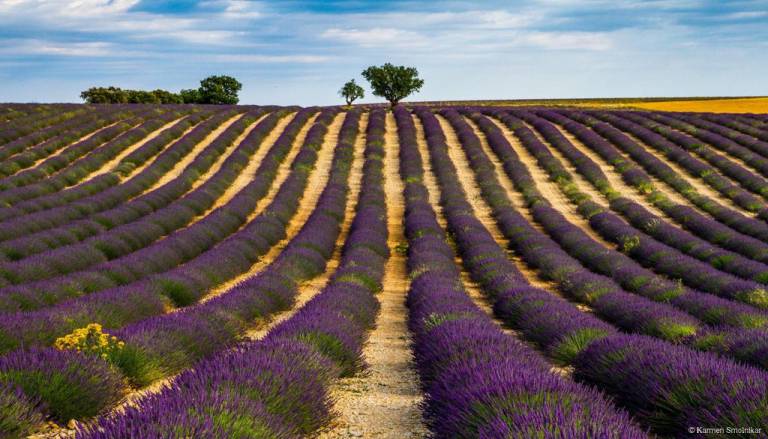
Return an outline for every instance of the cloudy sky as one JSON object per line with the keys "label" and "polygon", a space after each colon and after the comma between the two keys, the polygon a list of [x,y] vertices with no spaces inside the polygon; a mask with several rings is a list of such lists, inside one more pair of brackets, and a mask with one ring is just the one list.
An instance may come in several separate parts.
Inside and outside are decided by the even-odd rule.
{"label": "cloudy sky", "polygon": [[230,74],[243,81],[242,102],[278,104],[338,104],[337,90],[344,81],[357,77],[364,67],[388,61],[417,66],[426,82],[418,100],[648,96],[768,95],[768,0],[722,1],[692,0],[575,0],[468,1],[270,0],[0,0],[0,101],[79,101],[79,91],[94,85],[174,90],[197,87],[198,80],[210,74]]}

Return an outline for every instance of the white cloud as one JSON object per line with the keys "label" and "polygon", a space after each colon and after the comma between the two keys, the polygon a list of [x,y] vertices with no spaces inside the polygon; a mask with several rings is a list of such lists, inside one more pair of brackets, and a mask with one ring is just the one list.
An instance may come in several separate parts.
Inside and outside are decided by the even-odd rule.
{"label": "white cloud", "polygon": [[332,28],[328,29],[321,34],[321,37],[358,45],[365,47],[375,47],[379,46],[396,47],[405,47],[422,46],[425,42],[425,38],[418,33],[410,31],[394,28],[375,27],[367,30]]}
{"label": "white cloud", "polygon": [[312,64],[327,62],[333,57],[312,55],[270,55],[248,54],[231,54],[229,55],[221,55],[214,57],[215,60],[220,62],[265,63],[287,63]]}
{"label": "white cloud", "polygon": [[139,0],[50,0],[46,1],[42,0],[0,0],[0,11],[11,12],[19,12],[25,15],[40,14],[48,14],[56,16],[73,17],[89,17],[118,14],[128,11],[132,7],[139,3]]}
{"label": "white cloud", "polygon": [[746,11],[740,12],[733,13],[726,15],[726,18],[735,19],[750,19],[755,18],[768,17],[768,11]]}
{"label": "white cloud", "polygon": [[46,55],[62,56],[85,57],[101,57],[110,55],[111,44],[106,42],[62,42],[33,39],[25,40],[4,40],[2,46],[0,53],[18,55],[37,55],[41,54]]}
{"label": "white cloud", "polygon": [[585,50],[602,51],[611,49],[613,46],[613,42],[606,34],[600,33],[578,32],[530,32],[522,35],[520,39],[521,43],[526,43],[546,49],[559,50]]}
{"label": "white cloud", "polygon": [[190,29],[177,29],[166,31],[156,31],[149,33],[137,33],[132,37],[137,40],[152,40],[160,38],[176,40],[199,45],[226,45],[239,39],[239,37],[245,33],[241,32],[218,30]]}
{"label": "white cloud", "polygon": [[[37,25],[45,29],[51,29],[81,33],[91,33],[95,32],[142,41],[157,39],[166,40],[174,40],[201,45],[240,44],[240,37],[245,33],[230,30],[230,26],[209,16],[180,17],[133,11],[131,10],[140,0],[80,0],[72,1],[54,0],[50,1],[38,0],[0,0],[0,23],[14,24],[24,22]],[[229,14],[250,14],[241,3],[251,3],[232,0],[226,2],[226,10],[215,17],[223,17]]]}

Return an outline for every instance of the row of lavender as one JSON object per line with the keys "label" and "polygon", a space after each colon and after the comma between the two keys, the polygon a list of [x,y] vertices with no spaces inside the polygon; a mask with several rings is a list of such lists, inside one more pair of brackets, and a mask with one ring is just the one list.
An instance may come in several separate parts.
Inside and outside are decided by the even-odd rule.
{"label": "row of lavender", "polygon": [[[71,113],[64,112],[61,116],[73,115],[69,117],[58,117],[53,119],[59,123],[43,127],[33,133],[17,138],[10,142],[0,146],[0,177],[7,177],[31,166],[78,140],[79,138],[94,132],[107,125],[126,118],[135,113],[124,107],[119,108],[111,108],[96,112],[85,112],[79,111]],[[35,125],[34,121],[23,119],[24,123]]]}
{"label": "row of lavender", "polygon": [[[709,206],[719,209],[714,202],[699,194],[667,165],[646,151],[632,139],[606,123],[597,122],[589,128],[560,114],[548,111],[539,113],[544,117],[559,124],[610,164],[628,185],[633,187],[653,205],[678,224],[693,234],[715,245],[760,262],[768,262],[768,245],[756,238],[741,233],[733,224],[721,223],[718,219],[723,215],[729,218],[737,218],[726,208],[722,207],[722,215],[710,210],[706,212],[714,214],[715,220],[688,205],[676,203],[657,187],[646,171],[658,176],[664,176],[663,180],[685,195],[698,206]],[[662,230],[657,230],[655,219],[640,213],[635,203],[626,198],[616,195],[612,188],[608,188],[603,175],[594,170],[596,165],[568,143],[552,143],[575,163],[588,161],[590,169],[579,169],[583,176],[609,198],[611,208],[621,212],[636,226],[659,239],[667,235],[683,236],[661,225]],[[669,237],[665,242],[702,259],[736,273],[740,272],[746,277],[758,281],[764,280],[760,273],[743,271],[730,263],[737,258],[716,250],[699,240],[693,245],[671,244],[681,239]],[[763,221],[747,218],[752,224],[765,227]],[[628,153],[638,164],[623,157],[622,150]]]}
{"label": "row of lavender", "polygon": [[[34,309],[54,303],[71,296],[73,290],[89,293],[139,280],[153,273],[164,271],[173,267],[173,260],[160,261],[153,255],[154,249],[163,247],[186,236],[197,236],[205,229],[208,218],[200,218],[213,207],[218,199],[235,180],[250,158],[262,144],[284,113],[273,113],[262,120],[225,161],[215,174],[194,190],[185,192],[199,175],[194,168],[188,169],[172,182],[108,211],[99,213],[93,219],[103,225],[102,218],[110,218],[108,230],[79,242],[41,252],[24,259],[3,264],[2,268],[8,281],[17,285],[0,289],[0,296],[25,304],[22,309]],[[227,218],[229,230],[217,229],[216,234],[205,233],[197,238],[197,248],[188,248],[173,255],[175,262],[183,262],[201,253],[240,227],[249,211],[245,210],[265,195],[275,174],[278,162],[262,166],[252,181],[260,181],[256,191],[251,191],[248,204],[238,207],[235,198],[211,214]],[[230,126],[231,131],[224,134],[217,139],[215,151],[219,154],[253,121],[250,117]],[[308,109],[289,129],[294,135],[313,111]],[[146,200],[151,200],[158,209],[141,216]],[[272,154],[285,154],[291,145],[284,141]],[[36,305],[32,298],[48,296],[47,303]],[[84,223],[86,229],[94,229],[93,223]],[[153,266],[148,266],[142,257],[148,257]],[[201,161],[206,168],[212,162]],[[158,198],[159,193],[171,196]]]}
{"label": "row of lavender", "polygon": [[[97,235],[104,240],[109,232],[116,236],[129,240],[131,235],[120,231],[127,231],[139,224],[142,219],[162,227],[161,233],[167,234],[187,223],[182,218],[170,225],[161,218],[167,217],[172,203],[188,207],[180,212],[187,212],[186,221],[195,215],[202,214],[212,201],[200,203],[179,200],[183,195],[188,200],[198,198],[189,191],[196,185],[200,187],[202,178],[229,148],[246,151],[254,145],[249,143],[234,145],[236,138],[259,117],[264,117],[261,111],[245,114],[210,142],[180,173],[161,185],[157,185],[159,179],[175,166],[178,160],[186,155],[227,117],[228,113],[219,114],[201,123],[167,148],[147,167],[132,178],[119,185],[62,206],[22,216],[0,223],[0,235],[12,236],[12,230],[19,230],[18,236],[0,243],[0,250],[6,253],[12,261],[16,261],[44,252],[55,254],[54,250],[64,247],[74,249],[73,245]],[[110,253],[109,245],[98,245],[109,259],[119,255]],[[132,244],[137,247],[142,242],[149,243],[154,239],[145,239]],[[213,200],[218,192],[212,192],[208,198]]]}
{"label": "row of lavender", "polygon": [[[578,258],[589,268],[612,277],[628,289],[647,296],[656,301],[666,301],[708,323],[723,326],[716,331],[699,325],[699,331],[691,330],[688,335],[698,332],[697,337],[688,341],[700,349],[715,349],[741,360],[767,367],[768,349],[764,329],[756,330],[752,328],[764,328],[768,320],[768,316],[765,312],[680,287],[669,281],[665,281],[642,269],[622,254],[605,248],[576,227],[571,225],[564,227],[562,221],[541,222],[562,247]],[[675,252],[625,223],[616,215],[594,204],[588,196],[573,189],[569,194],[574,200],[580,200],[579,211],[585,212],[593,228],[606,238],[620,244],[623,250],[647,265],[654,266],[661,263],[661,272],[690,281],[693,276],[675,276],[680,268],[695,271],[697,277],[708,276],[708,283],[714,287],[721,286],[727,277],[701,263],[696,264],[689,258]],[[541,143],[527,138],[523,143],[552,168],[559,169],[558,175],[565,176],[562,181],[569,181],[570,175]],[[556,132],[544,130],[546,136],[553,139],[552,143],[567,151],[568,141],[562,138],[556,140]],[[667,226],[679,236],[684,233],[678,229]],[[539,121],[536,125],[543,129],[548,128]],[[655,285],[657,289],[653,291],[649,286]],[[638,276],[644,277],[642,282],[638,280]],[[639,205],[635,205],[638,210],[643,208]]]}
{"label": "row of lavender", "polygon": [[[260,273],[206,303],[177,312],[146,319],[110,333],[123,343],[120,349],[101,351],[107,354],[95,379],[84,382],[78,380],[79,375],[73,372],[58,378],[67,382],[68,393],[52,392],[47,384],[58,371],[69,370],[66,365],[91,360],[88,356],[51,349],[14,352],[3,357],[0,369],[17,374],[16,385],[21,386],[25,394],[37,397],[49,415],[58,422],[92,416],[117,403],[125,388],[116,384],[115,374],[128,379],[135,386],[142,387],[159,378],[173,374],[201,359],[231,348],[242,336],[246,328],[278,311],[291,306],[299,283],[324,271],[326,262],[331,257],[344,215],[352,151],[359,123],[359,113],[352,113],[345,121],[336,151],[328,184],[308,221],[275,261]],[[285,237],[286,228],[305,189],[303,171],[297,171],[292,174],[268,208],[240,234],[237,251],[251,253],[245,246],[258,247],[273,245]],[[306,145],[318,145],[325,133],[325,127],[335,113],[330,112],[320,117],[314,129],[310,131]],[[217,258],[230,265],[235,254],[228,255],[218,252]],[[210,269],[231,269],[221,264]],[[304,160],[303,165],[311,167],[312,163]]]}
{"label": "row of lavender", "polygon": [[[354,220],[343,248],[340,265],[325,287],[293,316],[276,326],[261,340],[245,343],[232,350],[195,365],[194,370],[184,372],[169,386],[157,394],[143,399],[135,406],[118,415],[104,417],[78,432],[78,437],[92,438],[123,437],[292,437],[309,435],[329,421],[332,403],[329,398],[329,386],[333,378],[353,374],[361,364],[361,352],[367,329],[372,325],[379,307],[374,295],[380,289],[384,266],[388,256],[386,214],[382,169],[384,122],[384,111],[373,111],[368,125],[363,178]],[[335,166],[331,181],[311,217],[320,222],[338,221],[344,217],[340,178],[349,172]],[[304,244],[285,249],[300,255],[326,239],[311,218],[297,239]],[[284,284],[286,278],[262,278],[253,287],[252,295],[278,288],[275,284]],[[339,142],[337,153],[342,159],[338,163],[350,163],[353,140]],[[350,112],[344,125],[350,127],[358,121],[357,115]]]}
{"label": "row of lavender", "polygon": [[[696,127],[679,118],[670,117],[660,113],[652,113],[648,115],[643,115],[632,112],[622,113],[622,117],[639,123],[673,140],[687,150],[709,163],[721,173],[750,191],[764,198],[768,197],[768,181],[764,176],[768,171],[768,159],[760,154],[751,150],[763,152],[768,145],[756,139],[746,147],[717,133],[704,128]],[[765,201],[760,200],[758,210],[765,211]],[[726,152],[728,156],[721,153]]]}
{"label": "row of lavender", "polygon": [[[562,435],[566,437],[647,437],[625,413],[615,409],[605,397],[593,390],[561,377],[549,370],[549,365],[538,353],[506,334],[472,302],[462,287],[453,252],[430,204],[427,190],[423,183],[424,173],[422,159],[418,150],[413,119],[407,111],[395,110],[399,129],[401,175],[405,182],[406,210],[405,228],[408,241],[408,267],[412,281],[408,296],[409,326],[414,335],[415,356],[426,395],[425,416],[436,437],[545,437]],[[473,276],[494,276],[500,289],[528,289],[535,293],[513,269],[507,257],[467,208],[460,186],[443,186],[441,200],[452,231],[467,263],[473,267]],[[433,165],[441,183],[446,183],[448,156],[438,145],[444,143],[437,122],[431,114],[422,113],[428,143],[434,158]]]}
{"label": "row of lavender", "polygon": [[[0,159],[3,160],[25,148],[7,144],[17,141],[23,141],[28,146],[39,143],[56,134],[58,129],[62,126],[66,126],[68,120],[86,113],[92,113],[95,109],[72,105],[70,106],[40,106],[35,109],[28,109],[28,111],[21,111],[0,126]],[[127,110],[126,106],[121,106],[121,110]]]}
{"label": "row of lavender", "polygon": [[[0,339],[4,352],[22,346],[50,345],[55,339],[91,321],[99,321],[109,328],[116,328],[163,312],[170,305],[184,306],[195,301],[212,286],[217,285],[247,270],[254,261],[268,250],[276,242],[262,241],[242,245],[241,240],[249,237],[255,229],[273,230],[278,218],[291,217],[298,205],[298,197],[306,186],[309,173],[313,167],[328,126],[338,113],[334,109],[323,111],[309,131],[291,166],[291,173],[272,201],[285,198],[292,202],[276,204],[291,207],[266,215],[264,211],[243,227],[259,200],[268,193],[280,165],[291,149],[300,129],[316,109],[307,109],[301,111],[270,148],[251,181],[235,195],[233,199],[191,226],[140,250],[101,265],[106,269],[96,273],[105,277],[104,272],[115,271],[138,279],[124,285],[112,287],[75,298],[45,309],[11,314],[0,324]],[[219,172],[235,174],[251,156],[244,154],[229,157],[237,166],[225,163]],[[254,150],[271,128],[262,132],[257,128],[250,134],[255,142],[243,141]],[[50,291],[67,294],[66,283],[57,285],[55,277],[50,283]],[[60,280],[80,288],[77,283],[83,281],[72,275],[63,276]],[[32,290],[31,297],[37,297]]]}
{"label": "row of lavender", "polygon": [[[38,194],[25,200],[14,203],[12,207],[0,210],[0,218],[14,218],[39,211],[67,204],[104,190],[108,187],[113,185],[122,184],[122,179],[128,177],[137,169],[151,161],[172,142],[176,140],[189,129],[210,118],[219,112],[210,111],[206,112],[201,111],[183,115],[170,126],[157,133],[156,136],[125,156],[111,169],[106,169],[103,175],[90,178],[86,181],[78,181],[74,186],[48,193],[40,188]],[[144,142],[141,136],[141,129],[150,134],[152,126],[146,125],[118,137],[106,143],[88,155],[88,160],[84,159],[71,164],[81,173],[96,165],[100,167],[113,158],[109,156],[120,152],[120,146],[130,145],[137,139]],[[96,159],[103,163],[93,163]],[[90,160],[91,164],[86,163]]]}
{"label": "row of lavender", "polygon": [[[113,187],[87,196],[74,188],[32,200],[33,203],[21,203],[12,208],[22,210],[8,220],[0,222],[0,239],[6,238],[0,245],[0,250],[11,260],[18,260],[43,251],[75,243],[95,234],[101,233],[120,224],[120,221],[113,221],[105,216],[114,208],[133,209],[132,205],[147,206],[146,214],[168,204],[173,200],[162,195],[174,181],[187,182],[186,190],[197,179],[189,173],[193,170],[202,175],[213,163],[232,139],[232,134],[238,131],[225,132],[196,157],[182,172],[187,174],[184,179],[174,178],[167,184],[147,192],[199,143],[228,117],[228,111],[200,121],[188,117],[176,127],[163,132],[161,136],[143,145],[152,148],[163,144],[168,145],[143,169],[130,178]],[[243,118],[245,123],[260,115],[247,113]]]}
{"label": "row of lavender", "polygon": [[[528,287],[524,283],[516,285],[519,273],[474,215],[446,151],[445,139],[433,115],[425,112],[420,114],[424,122],[434,166],[442,187],[442,202],[450,227],[470,271],[494,301],[497,314],[555,359],[573,365],[575,379],[594,385],[610,394],[623,406],[635,414],[640,422],[663,434],[684,435],[692,425],[764,426],[767,422],[765,405],[768,392],[768,374],[709,354],[704,354],[647,337],[622,335],[596,318],[543,291]],[[526,220],[515,211],[495,177],[494,168],[471,129],[456,115],[446,110],[463,141],[464,150],[472,162],[485,199],[489,200],[501,229],[510,240],[511,245],[518,246],[517,242],[537,233]],[[571,283],[578,284],[587,279],[571,275]],[[542,259],[556,255],[554,251],[539,253]],[[567,269],[567,260],[560,266]]]}
{"label": "row of lavender", "polygon": [[[502,232],[515,234],[508,237],[517,252],[532,266],[537,268],[543,276],[554,281],[563,293],[589,305],[598,315],[627,331],[643,333],[671,340],[676,340],[696,333],[702,323],[665,303],[656,303],[648,299],[667,295],[688,297],[678,284],[656,276],[625,258],[621,262],[631,262],[625,268],[616,272],[613,279],[595,274],[581,264],[612,267],[616,258],[604,247],[573,248],[569,247],[563,248],[549,236],[530,225],[523,216],[511,210],[507,194],[494,192],[489,195],[489,204],[498,214],[515,215],[509,219],[526,227],[517,229],[501,222]],[[581,238],[580,230],[571,224],[539,193],[527,167],[519,158],[498,126],[489,119],[476,114],[473,118],[485,135],[493,152],[502,160],[504,171],[523,195],[529,205],[533,220],[554,238],[572,235]],[[484,169],[487,174],[480,183],[481,191],[486,183],[492,181],[485,154],[475,147],[476,153],[470,159],[474,169]],[[479,141],[475,135],[459,124],[459,130],[465,149]],[[754,313],[752,309],[745,306],[740,311],[745,312]],[[452,120],[454,124],[462,121],[453,115]]]}
{"label": "row of lavender", "polygon": [[[749,363],[768,368],[768,347],[765,329],[752,329],[765,327],[767,316],[763,313],[757,313],[731,303],[720,301],[712,297],[703,297],[698,293],[674,296],[671,300],[672,304],[700,318],[705,322],[727,326],[719,329],[702,331],[697,338],[690,340],[690,343],[700,349],[717,351]],[[664,259],[665,250],[625,224],[614,216],[604,212],[593,217],[589,221],[605,236],[623,244],[631,243],[623,246],[626,252],[638,254],[640,260]],[[678,229],[668,225],[664,226],[663,220],[653,217],[638,204],[619,197],[611,200],[611,207],[625,215],[632,221],[645,220],[645,227],[651,227],[658,232],[661,239],[671,240],[676,239],[685,248],[705,247]],[[587,144],[598,146],[597,151],[610,152],[608,145],[598,142],[594,133],[590,134],[581,128],[579,135]],[[582,240],[572,245],[577,248],[599,248],[599,244],[592,242],[584,243],[587,238],[582,235]],[[565,149],[569,142],[551,142],[568,155],[575,154]],[[595,175],[591,172],[581,172],[594,182]],[[700,274],[712,271],[704,267],[696,267]],[[731,255],[731,260],[725,260],[720,264],[727,264],[739,260]],[[673,264],[686,265],[685,261],[675,258]],[[621,260],[620,255],[616,255],[614,262]],[[663,295],[658,297],[668,301],[670,299]]]}
{"label": "row of lavender", "polygon": [[0,199],[4,206],[10,206],[20,201],[56,191],[75,183],[129,145],[142,139],[148,133],[180,117],[180,112],[160,110],[145,110],[130,118],[111,125],[97,131],[90,136],[68,146],[62,151],[49,157],[32,167],[0,179]]}
{"label": "row of lavender", "polygon": [[[650,199],[668,215],[687,228],[703,230],[711,229],[719,244],[731,250],[739,252],[758,260],[764,260],[765,256],[764,250],[755,246],[755,239],[768,243],[768,224],[761,220],[741,213],[699,193],[690,183],[666,163],[655,156],[634,140],[633,135],[651,147],[673,148],[676,146],[660,135],[641,126],[628,121],[621,122],[619,126],[624,132],[605,122],[577,112],[565,112],[564,115],[588,126],[634,160],[646,171],[659,179],[686,198],[695,206],[713,217],[716,221],[703,217],[694,209],[688,206],[674,205],[658,191],[652,191]],[[619,163],[620,156],[609,152],[609,148],[603,148],[599,146],[593,146],[600,155],[612,154]],[[739,196],[741,188],[727,193],[733,197]],[[709,170],[705,170],[704,176],[715,175]],[[649,190],[652,186],[649,180],[644,183]],[[727,226],[713,229],[719,223]],[[735,231],[747,236],[742,238]],[[544,117],[550,117],[543,112]],[[636,174],[642,178],[641,173]]]}
{"label": "row of lavender", "polygon": [[[762,306],[761,302],[764,289],[759,283],[749,282],[723,272],[727,267],[720,267],[723,271],[718,270],[707,264],[689,256],[684,255],[676,249],[667,246],[626,224],[616,215],[593,202],[588,195],[581,193],[577,187],[570,187],[566,182],[572,182],[572,176],[558,159],[552,155],[548,147],[536,138],[528,128],[523,126],[519,119],[506,117],[505,121],[511,126],[515,127],[515,132],[521,137],[523,145],[531,151],[538,161],[550,174],[552,179],[558,181],[562,189],[578,207],[580,213],[589,221],[593,228],[605,238],[621,245],[625,251],[643,263],[672,278],[682,279],[686,284],[710,293],[730,298],[735,298],[756,306]],[[720,255],[723,265],[731,263],[730,269],[741,274],[748,273],[757,278],[768,273],[768,266],[732,254]],[[575,229],[573,232],[560,232],[561,235],[571,234],[574,240],[569,243],[567,237],[556,238],[564,246],[572,247],[574,251],[590,253],[604,249],[601,245]],[[547,122],[529,117],[541,128],[551,143],[564,147],[569,146],[569,142]],[[621,267],[631,266],[631,262],[617,254],[613,253],[610,260],[603,263],[584,261],[589,265]],[[668,291],[664,296],[668,300],[674,295]],[[684,231],[679,239],[689,237]],[[672,233],[678,229],[670,228],[668,232]],[[692,246],[690,239],[686,244]]]}
{"label": "row of lavender", "polygon": [[[722,169],[696,157],[687,150],[702,151],[698,146],[706,146],[686,135],[660,125],[639,115],[629,115],[622,113],[614,113],[591,112],[589,115],[608,123],[640,139],[648,146],[659,151],[666,158],[680,166],[687,172],[697,177],[745,210],[757,212],[763,218],[767,213],[762,213],[765,209],[763,201],[746,189],[721,174]],[[741,181],[749,180],[750,174],[745,168],[739,166],[736,168],[730,167],[732,176],[736,173],[743,173]],[[718,156],[724,160],[728,159],[708,149],[708,156]],[[759,190],[760,182],[752,182],[751,188]]]}
{"label": "row of lavender", "polygon": [[[162,158],[130,181],[84,199],[79,202],[17,218],[1,223],[0,229],[11,234],[14,229],[31,230],[62,223],[62,225],[37,235],[18,236],[1,244],[10,254],[12,260],[0,266],[8,283],[23,284],[86,269],[143,247],[185,225],[196,216],[205,212],[236,177],[239,169],[223,169],[207,182],[193,191],[189,190],[202,171],[209,169],[213,163],[246,127],[253,122],[253,118],[247,115],[220,136],[176,178],[150,192],[142,193],[146,185],[151,185],[173,166],[179,154],[190,150],[220,119],[215,119],[200,126],[200,130],[194,130],[162,154]],[[274,126],[279,116],[275,116],[253,133],[264,137]],[[240,149],[251,153],[259,145],[257,137],[251,137]],[[76,221],[85,215],[85,220]]]}

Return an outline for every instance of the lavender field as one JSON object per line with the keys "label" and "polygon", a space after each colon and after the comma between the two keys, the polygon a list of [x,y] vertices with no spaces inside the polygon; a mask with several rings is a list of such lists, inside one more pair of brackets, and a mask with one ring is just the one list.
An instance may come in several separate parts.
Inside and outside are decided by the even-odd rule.
{"label": "lavender field", "polygon": [[760,437],[768,436],[768,115],[530,106],[405,105],[301,108],[272,106],[4,104],[0,114],[0,437],[73,438],[264,438],[324,437],[557,438]]}

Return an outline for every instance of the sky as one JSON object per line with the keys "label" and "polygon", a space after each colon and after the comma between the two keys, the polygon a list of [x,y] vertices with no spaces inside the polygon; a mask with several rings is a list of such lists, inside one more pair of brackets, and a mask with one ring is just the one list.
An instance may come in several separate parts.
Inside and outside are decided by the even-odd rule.
{"label": "sky", "polygon": [[[124,88],[177,90],[197,87],[200,79],[213,74],[228,74],[242,81],[241,104],[324,105],[340,103],[338,89],[350,78],[366,86],[359,73],[367,66],[389,62],[417,67],[426,84],[411,100],[439,100],[663,96],[727,96],[768,95],[768,0],[591,0],[449,1],[289,0],[257,1],[233,0],[0,0],[0,102],[79,102],[79,92],[91,86],[116,86]],[[367,87],[364,102],[381,102]]]}

